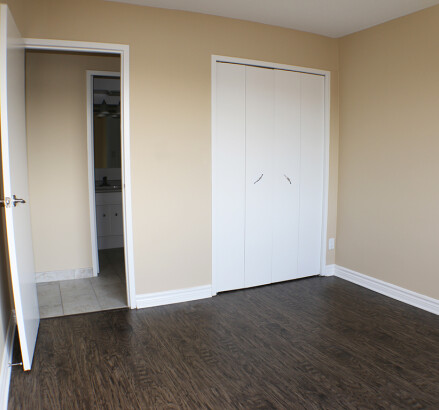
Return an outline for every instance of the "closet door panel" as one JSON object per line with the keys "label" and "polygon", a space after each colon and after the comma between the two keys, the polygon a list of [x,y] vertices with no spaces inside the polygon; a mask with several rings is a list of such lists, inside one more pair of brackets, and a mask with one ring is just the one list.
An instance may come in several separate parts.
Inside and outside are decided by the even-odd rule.
{"label": "closet door panel", "polygon": [[310,276],[320,274],[321,248],[321,238],[323,214],[323,175],[324,153],[324,76],[301,74],[301,137],[300,204],[299,251],[299,276]]}
{"label": "closet door panel", "polygon": [[272,281],[275,282],[293,279],[298,277],[299,217],[300,160],[300,103],[301,95],[300,90],[301,74],[296,72],[275,70],[275,128],[274,149],[273,212],[273,243],[272,266]]}
{"label": "closet door panel", "polygon": [[248,287],[271,283],[272,228],[273,163],[274,113],[274,70],[252,67],[246,67],[246,214],[245,237],[245,286]]}
{"label": "closet door panel", "polygon": [[212,228],[213,287],[215,291],[225,291],[244,287],[244,253],[245,199],[245,66],[233,64],[217,63],[216,68],[216,120],[212,151],[212,181],[213,185]]}

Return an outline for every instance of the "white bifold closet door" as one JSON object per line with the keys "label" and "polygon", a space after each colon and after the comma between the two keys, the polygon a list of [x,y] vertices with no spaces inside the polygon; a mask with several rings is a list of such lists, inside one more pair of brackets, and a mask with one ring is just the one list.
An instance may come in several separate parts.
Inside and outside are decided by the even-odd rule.
{"label": "white bifold closet door", "polygon": [[216,96],[215,137],[213,141],[213,286],[216,292],[271,283],[320,274],[323,209],[324,120],[324,76],[289,71],[223,63],[216,63]]}
{"label": "white bifold closet door", "polygon": [[272,282],[284,281],[300,277],[298,269],[299,235],[300,195],[301,109],[301,82],[302,74],[296,72],[275,70],[275,116],[274,139],[274,173],[275,177],[273,183],[273,232],[272,265]]}
{"label": "white bifold closet door", "polygon": [[324,77],[317,75],[301,74],[301,99],[300,180],[300,201],[299,234],[298,267],[299,277],[319,275],[321,266],[323,209],[324,141]]}
{"label": "white bifold closet door", "polygon": [[245,213],[245,66],[233,64],[217,63],[216,70],[216,128],[216,138],[212,141],[213,163],[212,183],[214,188],[212,192],[212,251],[213,287],[221,291],[241,288],[245,287],[244,274]]}
{"label": "white bifold closet door", "polygon": [[274,90],[275,78],[273,69],[266,69],[246,66],[246,139],[245,143],[246,149],[245,162],[246,166],[245,249],[245,287],[257,286],[271,282],[272,246],[273,198],[274,132],[274,110],[275,94]]}
{"label": "white bifold closet door", "polygon": [[324,117],[324,76],[279,70],[275,70],[275,125],[274,170],[272,282],[276,282],[320,274],[320,267],[323,214]]}

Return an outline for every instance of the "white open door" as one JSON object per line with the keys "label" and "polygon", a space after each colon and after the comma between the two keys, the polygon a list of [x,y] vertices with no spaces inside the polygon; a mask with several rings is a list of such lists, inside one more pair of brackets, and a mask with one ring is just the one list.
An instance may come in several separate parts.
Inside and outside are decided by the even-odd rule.
{"label": "white open door", "polygon": [[30,370],[34,353],[39,324],[39,315],[32,242],[29,204],[25,114],[25,58],[23,42],[11,14],[6,5],[0,5],[0,72],[1,114],[1,142],[4,198],[2,198],[5,209],[8,247],[14,302],[24,370]]}

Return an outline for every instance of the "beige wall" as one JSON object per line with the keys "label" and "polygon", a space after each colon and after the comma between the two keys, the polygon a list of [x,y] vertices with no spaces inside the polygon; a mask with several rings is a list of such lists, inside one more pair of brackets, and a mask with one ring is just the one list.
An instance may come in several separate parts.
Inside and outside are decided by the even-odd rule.
{"label": "beige wall", "polygon": [[[21,28],[25,37],[122,43],[130,45],[131,117],[134,247],[136,278],[136,290],[138,294],[203,285],[211,283],[211,193],[210,124],[211,54],[217,54],[332,70],[331,166],[329,235],[334,235],[336,223],[338,118],[338,40],[320,36],[271,26],[212,16],[120,4],[98,0],[33,0],[27,2]],[[333,262],[335,256],[330,252],[328,262]]]}
{"label": "beige wall", "polygon": [[14,17],[15,22],[19,30],[21,31],[21,27],[25,24],[25,9],[26,5],[25,4],[27,0],[0,0],[0,3],[5,4],[7,4],[10,10]]}
{"label": "beige wall", "polygon": [[434,7],[343,38],[340,43],[340,166],[336,263],[359,272],[435,298],[439,298],[439,279],[437,259],[439,244],[439,159],[439,123],[438,119],[439,99],[438,69],[439,65],[439,7]]}
{"label": "beige wall", "polygon": [[36,272],[85,268],[92,267],[90,230],[88,184],[86,109],[86,70],[120,71],[120,57],[111,56],[27,51],[26,56],[26,99],[30,204]]}

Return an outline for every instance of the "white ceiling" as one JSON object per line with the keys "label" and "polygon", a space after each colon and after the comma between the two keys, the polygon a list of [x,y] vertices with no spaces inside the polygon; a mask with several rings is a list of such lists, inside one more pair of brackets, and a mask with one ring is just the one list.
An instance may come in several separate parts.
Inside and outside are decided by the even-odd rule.
{"label": "white ceiling", "polygon": [[189,11],[251,21],[305,31],[332,37],[340,37],[420,10],[438,4],[439,0],[106,0],[162,8]]}

